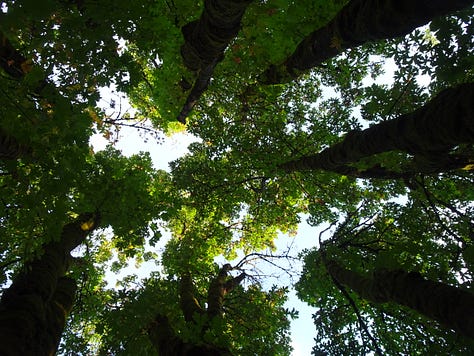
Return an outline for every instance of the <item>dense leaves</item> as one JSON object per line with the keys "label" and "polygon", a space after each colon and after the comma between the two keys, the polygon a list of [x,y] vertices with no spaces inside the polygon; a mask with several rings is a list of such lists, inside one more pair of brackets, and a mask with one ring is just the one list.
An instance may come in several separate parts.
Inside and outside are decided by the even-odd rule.
{"label": "dense leaves", "polygon": [[[472,115],[473,46],[472,1],[284,1],[190,0],[128,3],[88,0],[19,1],[1,1],[0,26],[0,281],[3,286],[0,325],[19,341],[26,336],[10,325],[25,315],[35,321],[24,330],[50,352],[57,346],[66,316],[70,312],[59,348],[60,354],[155,354],[290,355],[291,349],[289,327],[298,312],[287,308],[288,283],[273,278],[255,259],[285,269],[276,257],[295,258],[286,254],[278,255],[276,239],[298,234],[299,224],[313,225],[315,234],[328,224],[331,228],[298,257],[305,263],[297,287],[299,298],[316,308],[314,354],[469,354],[473,349],[472,340],[458,327],[417,306],[431,303],[423,291],[415,304],[394,296],[401,276],[415,288],[427,281],[449,286],[466,296],[458,315],[474,315],[471,302],[474,264],[473,175],[474,157]],[[157,170],[149,152],[125,156],[111,144],[99,152],[89,144],[94,133],[115,144],[124,125],[158,136],[185,130],[196,138],[184,155],[169,163],[169,171]],[[63,233],[73,225],[81,238],[65,247]],[[30,303],[11,303],[13,291]],[[0,352],[23,353],[11,345]],[[31,289],[20,282],[34,278]],[[372,294],[358,287],[370,285]],[[379,276],[392,276],[382,284]]]}
{"label": "dense leaves", "polygon": [[[354,291],[335,281],[328,272],[325,260],[337,259],[342,266],[367,276],[375,270],[404,270],[419,274],[435,281],[442,281],[451,285],[458,285],[460,289],[468,289],[473,277],[461,274],[459,267],[468,263],[463,258],[462,248],[456,240],[459,236],[454,226],[472,227],[472,220],[466,221],[467,216],[454,214],[450,216],[456,221],[463,220],[463,223],[453,224],[451,230],[442,222],[448,212],[435,204],[424,209],[419,206],[420,202],[412,201],[402,207],[398,204],[387,205],[385,211],[375,213],[369,206],[362,206],[358,211],[348,215],[345,221],[339,225],[331,237],[320,244],[324,248],[308,251],[305,255],[305,268],[297,287],[301,297],[308,302],[321,308],[314,318],[318,331],[315,350],[332,354],[338,354],[340,349],[356,352],[380,351],[384,353],[408,353],[414,350],[426,352],[447,352],[451,350],[461,353],[472,349],[472,341],[465,340],[460,336],[446,330],[412,310],[392,303],[377,304],[365,294],[376,290],[367,288],[366,292]],[[387,337],[387,326],[400,338]],[[429,301],[430,293],[426,293],[424,298]],[[429,335],[434,338],[428,344]],[[388,294],[390,284],[385,287]],[[361,218],[369,212],[369,217]],[[424,300],[421,296],[418,301]]]}

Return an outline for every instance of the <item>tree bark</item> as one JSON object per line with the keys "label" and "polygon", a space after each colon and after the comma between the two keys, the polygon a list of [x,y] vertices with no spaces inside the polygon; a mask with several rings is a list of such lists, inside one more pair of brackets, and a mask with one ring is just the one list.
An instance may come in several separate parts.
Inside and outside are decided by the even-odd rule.
{"label": "tree bark", "polygon": [[55,354],[58,348],[61,337],[66,324],[67,318],[72,310],[74,303],[75,295],[77,288],[76,282],[73,278],[65,277],[59,277],[57,283],[56,290],[47,306],[46,312],[47,320],[46,337],[44,341],[45,349],[45,354],[51,355]]}
{"label": "tree bark", "polygon": [[194,291],[194,287],[190,273],[185,273],[187,274],[182,275],[180,281],[180,307],[183,313],[186,322],[192,322],[194,319],[194,315],[197,314],[201,315],[206,312],[200,307],[199,303],[195,297]]}
{"label": "tree bark", "polygon": [[225,264],[221,269],[218,274],[211,282],[208,290],[207,303],[208,304],[207,313],[210,320],[215,317],[220,317],[223,313],[223,306],[225,295],[230,292],[236,287],[245,279],[246,275],[245,273],[241,273],[241,274],[235,277],[228,279],[228,273],[233,267],[229,264]]}
{"label": "tree bark", "polygon": [[31,155],[31,148],[26,145],[19,143],[16,138],[6,133],[0,128],[0,161],[7,160],[13,160],[27,156]]}
{"label": "tree bark", "polygon": [[183,124],[186,124],[186,119],[200,98],[207,88],[213,72],[215,67],[217,64],[217,60],[203,67],[199,72],[198,76],[190,93],[189,94],[183,107],[177,118],[177,120]]}
{"label": "tree bark", "polygon": [[371,156],[378,153],[396,150],[400,150],[415,156],[415,165],[426,172],[430,169],[435,170],[443,166],[450,168],[448,151],[453,147],[461,143],[474,143],[474,83],[467,83],[456,87],[444,90],[424,106],[415,111],[392,120],[382,122],[362,131],[352,131],[340,142],[314,155],[304,156],[298,159],[284,163],[280,167],[288,172],[304,170],[315,170],[320,169],[338,172],[341,166],[356,162],[362,158]]}
{"label": "tree bark", "polygon": [[184,26],[182,30],[184,36],[185,42],[181,49],[181,53],[185,66],[192,71],[198,72],[198,76],[192,90],[187,99],[177,119],[179,122],[186,123],[186,118],[189,114],[196,103],[207,88],[210,79],[214,69],[218,62],[223,59],[223,54],[230,41],[236,36],[239,30],[242,17],[247,7],[253,0],[205,0],[203,12],[199,20],[194,21]]}
{"label": "tree bark", "polygon": [[27,60],[20,52],[15,49],[11,43],[5,36],[1,31],[0,33],[0,67],[10,76],[14,78],[22,78],[24,75],[24,71],[22,67]]}
{"label": "tree bark", "polygon": [[474,162],[474,157],[453,154],[451,155],[443,156],[441,160],[428,164],[425,162],[417,164],[419,162],[411,162],[406,168],[399,171],[394,171],[381,166],[379,163],[369,168],[361,169],[351,166],[346,166],[334,167],[333,172],[355,178],[387,180],[401,179],[406,180],[418,174],[423,174],[427,175],[434,174],[438,174],[450,171],[459,170],[473,170],[472,166]]}
{"label": "tree bark", "polygon": [[[219,271],[218,275],[212,280],[208,289],[207,303],[208,305],[206,310],[201,307],[195,297],[194,292],[194,287],[191,275],[188,273],[182,275],[180,279],[179,291],[180,297],[180,307],[183,313],[185,321],[190,323],[195,322],[195,315],[207,315],[207,320],[202,326],[201,333],[203,337],[210,326],[210,322],[213,318],[222,316],[223,312],[223,304],[225,295],[237,286],[246,277],[245,272],[234,278],[228,278],[228,273],[233,267],[229,264],[225,264]],[[205,342],[197,343],[185,342],[177,335],[169,321],[168,317],[159,313],[148,327],[148,335],[150,340],[160,355],[167,355],[171,356],[180,355],[188,355],[231,356],[230,351]]]}
{"label": "tree bark", "polygon": [[372,302],[379,303],[391,302],[408,307],[429,318],[437,321],[441,324],[463,335],[474,338],[474,294],[464,290],[442,283],[425,279],[417,273],[400,270],[378,270],[374,272],[372,277],[366,277],[356,272],[344,268],[333,260],[329,260],[324,263],[329,274],[340,283],[350,288],[362,298]]}
{"label": "tree bark", "polygon": [[64,277],[72,259],[70,252],[85,240],[86,236],[95,228],[98,222],[98,217],[94,214],[83,214],[79,219],[64,226],[59,240],[50,242],[44,246],[44,253],[38,258],[26,264],[22,272],[14,278],[12,285],[3,293],[0,303],[0,355],[50,355],[55,353],[65,322],[68,313],[72,307],[75,289],[75,281]]}
{"label": "tree bark", "polygon": [[185,40],[181,53],[186,67],[193,71],[199,70],[210,64],[221,57],[225,49],[229,43],[238,33],[241,19],[247,7],[253,0],[205,0],[204,6],[204,10],[199,20],[194,21],[184,26],[182,30]]}
{"label": "tree bark", "polygon": [[211,282],[208,290],[207,303],[208,304],[207,311],[210,320],[215,317],[222,315],[222,311],[223,303],[226,292],[225,284],[227,279],[228,273],[233,267],[229,264],[225,264],[220,270],[218,274]]}
{"label": "tree bark", "polygon": [[302,72],[319,65],[329,59],[334,57],[346,49],[358,46],[371,41],[393,38],[403,36],[433,19],[468,7],[474,3],[473,0],[352,0],[341,10],[331,22],[307,36],[298,46],[291,56],[280,66],[271,66],[263,75],[261,81],[266,84],[274,84],[288,82],[297,78]]}
{"label": "tree bark", "polygon": [[195,356],[199,355],[206,356],[230,356],[231,354],[228,350],[224,350],[208,344],[195,344],[184,342],[181,338],[177,336],[170,323],[167,317],[162,315],[157,315],[153,322],[148,326],[148,335],[150,340],[160,356]]}

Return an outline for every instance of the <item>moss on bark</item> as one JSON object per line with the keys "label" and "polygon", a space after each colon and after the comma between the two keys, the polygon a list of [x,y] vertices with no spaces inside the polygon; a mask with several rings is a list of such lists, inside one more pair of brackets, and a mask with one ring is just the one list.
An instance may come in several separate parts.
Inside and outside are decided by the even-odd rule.
{"label": "moss on bark", "polygon": [[181,48],[181,53],[185,66],[191,70],[197,72],[197,78],[189,95],[177,119],[179,122],[186,123],[186,118],[189,114],[201,96],[207,88],[214,69],[218,62],[223,58],[225,49],[239,31],[242,17],[247,7],[253,0],[205,0],[204,5],[204,10],[201,15],[200,19],[187,24],[181,29],[184,36],[185,42]]}
{"label": "moss on bark", "polygon": [[315,31],[302,40],[293,53],[283,65],[270,67],[262,77],[262,83],[273,84],[287,82],[297,78],[304,71],[317,66],[348,48],[356,47],[367,42],[398,37],[408,34],[416,28],[425,24],[433,19],[465,8],[473,4],[472,0],[385,0],[352,0],[325,26]]}
{"label": "moss on bark", "polygon": [[[69,267],[71,260],[70,252],[81,243],[97,224],[97,214],[83,214],[78,220],[64,226],[59,240],[51,242],[45,245],[43,254],[38,258],[26,264],[21,273],[13,279],[12,285],[3,293],[0,303],[0,355],[18,355],[53,354],[56,350],[66,319],[67,315],[72,308],[75,290],[75,282],[69,278],[64,277]],[[83,223],[93,221],[93,225]]]}
{"label": "moss on bark", "polygon": [[325,263],[330,275],[340,283],[350,288],[362,298],[377,303],[391,302],[408,307],[429,318],[437,321],[441,324],[466,336],[474,338],[474,294],[464,290],[442,283],[425,279],[417,273],[400,270],[376,270],[370,278],[353,271],[344,268],[332,259]]}
{"label": "moss on bark", "polygon": [[444,90],[424,106],[411,113],[403,115],[395,119],[382,122],[362,131],[352,131],[340,142],[314,155],[310,155],[282,164],[281,168],[287,171],[314,170],[326,170],[338,172],[341,166],[356,162],[362,158],[367,157],[383,152],[399,150],[416,156],[415,164],[422,169],[427,169],[427,166],[433,165],[435,170],[439,166],[452,167],[439,160],[450,158],[447,154],[452,147],[461,144],[474,142],[474,83],[467,83],[456,87]]}

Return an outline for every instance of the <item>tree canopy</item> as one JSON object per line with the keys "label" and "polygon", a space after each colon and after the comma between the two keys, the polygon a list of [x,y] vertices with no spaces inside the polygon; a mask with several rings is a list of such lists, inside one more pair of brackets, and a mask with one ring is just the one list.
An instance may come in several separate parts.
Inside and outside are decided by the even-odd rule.
{"label": "tree canopy", "polygon": [[[285,304],[293,287],[300,299],[315,308],[313,355],[370,354],[468,354],[474,352],[474,218],[474,80],[473,1],[311,0],[298,1],[262,0],[145,1],[126,3],[107,0],[0,1],[0,235],[0,280],[3,290],[0,301],[0,353],[7,355],[85,354],[90,355],[291,355],[290,323],[299,313]],[[170,162],[167,170],[157,169],[148,151],[126,156],[115,147],[125,130],[137,130],[145,141],[184,132],[195,137],[186,154]],[[301,252],[277,249],[276,239],[298,239],[301,223],[314,227],[313,245]],[[91,138],[99,135],[109,142],[104,150],[93,148]],[[299,276],[297,283],[274,277],[275,270]],[[301,270],[286,261],[302,263]],[[139,265],[149,266],[139,275]]]}

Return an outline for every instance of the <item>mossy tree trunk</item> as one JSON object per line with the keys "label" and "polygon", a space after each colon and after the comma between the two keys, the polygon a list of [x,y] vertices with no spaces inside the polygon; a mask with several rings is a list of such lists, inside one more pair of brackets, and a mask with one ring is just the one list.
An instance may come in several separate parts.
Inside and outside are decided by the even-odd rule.
{"label": "mossy tree trunk", "polygon": [[11,43],[5,36],[1,31],[0,33],[0,67],[10,76],[14,78],[20,78],[24,76],[24,71],[22,67],[28,60],[18,51],[14,47]]}
{"label": "mossy tree trunk", "polygon": [[[19,79],[24,76],[24,71],[23,67],[28,60],[18,51],[14,47],[1,31],[0,33],[0,68],[12,78]],[[0,160],[8,160],[17,159],[27,154],[30,154],[30,150],[26,145],[19,143],[17,139],[9,134],[0,129]]]}
{"label": "mossy tree trunk", "polygon": [[0,130],[0,161],[7,160],[13,160],[27,156],[31,156],[31,148],[24,144],[19,142],[16,138],[8,134],[1,129]]}
{"label": "mossy tree trunk", "polygon": [[344,268],[333,260],[329,260],[324,263],[328,272],[335,280],[351,289],[364,299],[376,303],[385,303],[389,302],[398,304],[408,307],[429,318],[437,321],[441,324],[466,336],[474,338],[474,294],[464,290],[442,283],[425,279],[417,273],[400,270],[376,270],[371,277],[364,276],[356,272]]}
{"label": "mossy tree trunk", "polygon": [[405,35],[433,19],[465,8],[473,4],[473,0],[351,0],[327,25],[315,31],[306,37],[297,47],[291,56],[280,66],[271,66],[262,77],[262,83],[273,84],[287,82],[297,78],[302,72],[319,65],[329,59],[334,57],[346,49],[358,46],[371,41],[393,38]]}
{"label": "mossy tree trunk", "polygon": [[223,313],[223,306],[225,295],[230,292],[244,280],[247,274],[243,273],[235,277],[228,279],[228,273],[233,267],[229,264],[225,264],[221,269],[216,277],[212,280],[208,291],[207,302],[208,307],[207,312],[209,320],[215,317],[221,317]]}
{"label": "mossy tree trunk", "polygon": [[474,169],[473,165],[474,157],[470,157],[469,155],[447,155],[441,160],[433,162],[417,162],[413,161],[398,171],[385,168],[379,163],[371,167],[360,169],[349,165],[345,165],[333,168],[332,171],[339,174],[353,177],[354,178],[370,179],[391,180],[401,179],[406,180],[411,178],[418,174],[433,175],[461,169],[470,171]]}
{"label": "mossy tree trunk", "polygon": [[38,258],[26,264],[21,272],[14,278],[10,287],[4,291],[0,303],[0,355],[51,355],[55,353],[64,327],[67,316],[72,307],[76,288],[75,280],[65,277],[72,259],[70,252],[85,240],[86,236],[96,227],[98,217],[94,214],[84,214],[77,220],[64,226],[60,238],[45,245],[43,254]]}
{"label": "mossy tree trunk", "polygon": [[283,164],[279,167],[289,172],[304,170],[327,170],[341,173],[341,167],[351,163],[355,163],[362,158],[389,151],[398,150],[414,155],[414,167],[425,173],[429,173],[429,169],[436,171],[441,167],[452,168],[451,159],[448,153],[451,148],[460,144],[474,142],[474,84],[468,83],[456,87],[444,90],[424,106],[411,113],[403,115],[395,119],[382,122],[362,131],[352,131],[340,142],[324,150],[317,154],[305,156]]}
{"label": "mossy tree trunk", "polygon": [[[207,302],[207,309],[200,306],[198,301],[195,296],[195,288],[190,274],[186,273],[181,276],[179,289],[180,297],[180,307],[185,319],[186,323],[194,323],[197,315],[207,318],[207,322],[204,323],[201,330],[202,337],[210,327],[210,321],[214,318],[223,316],[223,307],[225,295],[232,290],[243,281],[246,276],[244,272],[235,277],[229,278],[228,273],[232,268],[231,264],[226,264],[220,270],[216,276],[211,281],[208,289]],[[230,351],[205,342],[197,343],[191,343],[183,341],[176,333],[165,315],[158,314],[153,321],[148,327],[148,333],[150,340],[160,355],[209,355],[224,356],[231,355]]]}
{"label": "mossy tree trunk", "polygon": [[199,345],[191,343],[185,342],[176,334],[167,317],[162,315],[157,315],[148,328],[148,335],[150,340],[160,356],[195,356],[199,355],[206,356],[231,356],[230,352],[205,343]]}
{"label": "mossy tree trunk", "polygon": [[191,91],[178,117],[178,121],[185,123],[187,117],[194,106],[206,89],[215,67],[220,60],[222,60],[224,51],[230,42],[237,34],[239,30],[242,17],[247,7],[253,0],[204,0],[204,9],[200,18],[184,26],[182,30],[185,40],[185,42],[181,49],[181,53],[185,66],[192,71],[197,72],[197,78]]}

